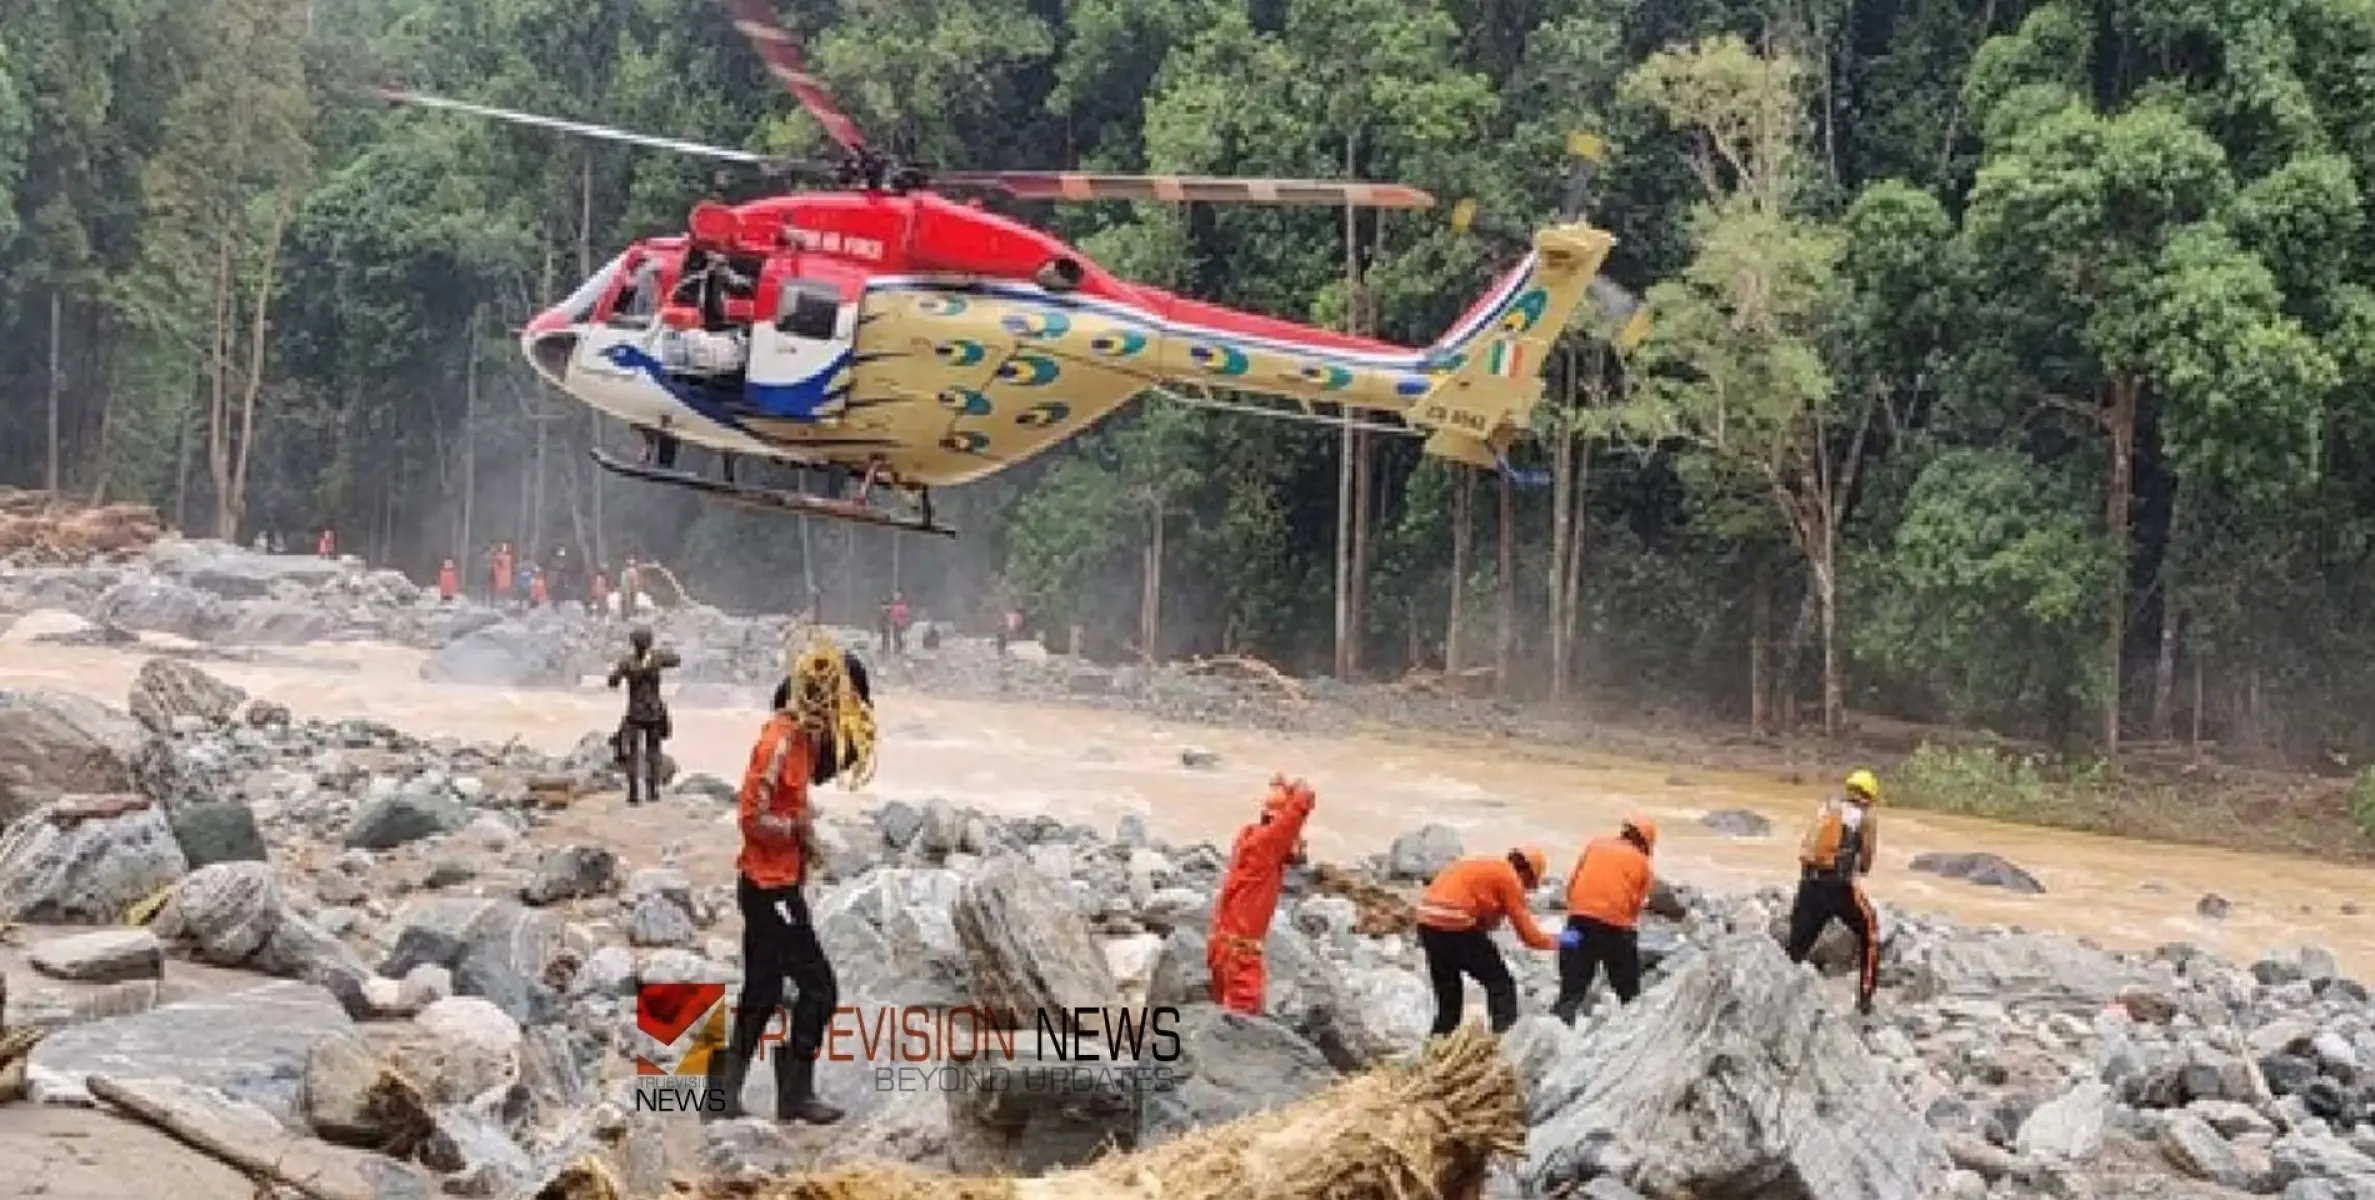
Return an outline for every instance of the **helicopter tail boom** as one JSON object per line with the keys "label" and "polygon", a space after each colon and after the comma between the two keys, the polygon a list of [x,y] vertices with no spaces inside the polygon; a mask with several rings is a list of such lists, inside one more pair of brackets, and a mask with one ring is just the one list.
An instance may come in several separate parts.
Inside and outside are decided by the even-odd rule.
{"label": "helicopter tail boom", "polygon": [[1534,237],[1534,251],[1515,272],[1429,351],[1435,383],[1413,404],[1408,417],[1416,424],[1435,430],[1425,446],[1429,452],[1489,469],[1517,432],[1527,427],[1532,408],[1540,394],[1543,364],[1577,306],[1582,302],[1614,242],[1612,236],[1582,221],[1540,229]]}

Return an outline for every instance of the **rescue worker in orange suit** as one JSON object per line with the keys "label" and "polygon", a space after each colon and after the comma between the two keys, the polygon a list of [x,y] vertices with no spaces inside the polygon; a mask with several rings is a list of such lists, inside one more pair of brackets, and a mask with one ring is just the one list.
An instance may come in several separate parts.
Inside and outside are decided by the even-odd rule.
{"label": "rescue worker in orange suit", "polygon": [[457,569],[453,559],[444,560],[437,577],[437,588],[441,603],[450,604],[456,599],[459,589],[459,579]]}
{"label": "rescue worker in orange suit", "polygon": [[1548,859],[1539,847],[1527,846],[1510,851],[1505,857],[1476,857],[1459,860],[1443,869],[1426,888],[1417,906],[1418,933],[1436,1000],[1436,1013],[1431,1033],[1440,1037],[1457,1029],[1464,1004],[1464,977],[1475,979],[1485,990],[1491,1027],[1496,1034],[1506,1030],[1517,1020],[1517,987],[1489,934],[1506,918],[1525,945],[1539,951],[1555,950],[1559,942],[1536,923],[1527,904],[1527,893],[1542,881]]}
{"label": "rescue worker in orange suit", "polygon": [[1243,827],[1234,843],[1230,865],[1219,887],[1209,936],[1207,958],[1214,1002],[1229,1011],[1257,1017],[1263,1009],[1265,996],[1264,943],[1283,887],[1285,867],[1304,860],[1302,832],[1315,804],[1315,795],[1305,782],[1278,777],[1273,779],[1258,822]]}
{"label": "rescue worker in orange suit", "polygon": [[1837,919],[1856,935],[1859,961],[1857,1012],[1870,1014],[1878,975],[1877,919],[1858,882],[1870,872],[1877,853],[1877,819],[1871,810],[1879,798],[1879,782],[1869,770],[1858,770],[1848,775],[1842,795],[1823,801],[1800,845],[1801,876],[1790,918],[1788,956],[1792,962],[1804,962],[1828,923]]}
{"label": "rescue worker in orange suit", "polygon": [[1594,839],[1584,848],[1570,877],[1566,897],[1569,920],[1559,940],[1560,991],[1551,1012],[1562,1021],[1572,1026],[1596,974],[1605,968],[1610,986],[1623,1004],[1639,996],[1641,976],[1637,925],[1653,884],[1652,858],[1658,831],[1654,822],[1642,814],[1627,815],[1617,836]]}
{"label": "rescue worker in orange suit", "polygon": [[752,751],[737,801],[743,844],[737,863],[737,902],[743,919],[742,956],[745,972],[728,1045],[711,1059],[707,1085],[716,1092],[702,1108],[706,1116],[731,1119],[743,1115],[740,1092],[769,1025],[782,1007],[787,978],[795,991],[786,1040],[769,1051],[776,1089],[778,1120],[832,1125],[845,1114],[816,1095],[814,1070],[838,996],[836,976],[821,944],[802,889],[817,855],[809,788],[846,773],[862,781],[872,766],[872,711],[865,671],[854,657],[827,647],[808,653],[773,695],[774,708]]}

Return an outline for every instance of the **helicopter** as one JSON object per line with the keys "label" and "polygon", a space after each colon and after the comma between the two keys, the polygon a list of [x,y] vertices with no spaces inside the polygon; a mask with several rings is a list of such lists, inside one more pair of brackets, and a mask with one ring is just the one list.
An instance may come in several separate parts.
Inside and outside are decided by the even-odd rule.
{"label": "helicopter", "polygon": [[[1508,470],[1506,450],[1525,430],[1551,347],[1586,294],[1634,330],[1647,310],[1597,274],[1615,239],[1580,218],[1580,170],[1559,223],[1534,230],[1529,251],[1430,346],[1416,349],[1231,309],[1121,279],[1050,234],[943,192],[1000,194],[1020,200],[1215,203],[1426,209],[1435,199],[1419,189],[1388,183],[1031,171],[939,172],[874,148],[807,72],[797,45],[764,0],[728,0],[734,25],[839,149],[829,162],[791,160],[389,88],[373,88],[380,99],[723,161],[786,178],[820,178],[836,190],[786,193],[731,206],[706,199],[693,206],[684,233],[635,241],[518,332],[526,362],[555,388],[641,432],[645,452],[632,462],[596,446],[592,456],[605,471],[744,504],[939,536],[956,535],[932,513],[932,490],[979,480],[1077,436],[1145,392],[1263,415],[1350,424],[1355,410],[1423,439],[1424,452],[1480,468]],[[827,477],[825,494],[751,486],[734,478],[741,458],[781,461]],[[716,452],[723,469],[716,477],[677,466],[684,442]],[[1284,400],[1299,412],[1234,404],[1222,394]]]}

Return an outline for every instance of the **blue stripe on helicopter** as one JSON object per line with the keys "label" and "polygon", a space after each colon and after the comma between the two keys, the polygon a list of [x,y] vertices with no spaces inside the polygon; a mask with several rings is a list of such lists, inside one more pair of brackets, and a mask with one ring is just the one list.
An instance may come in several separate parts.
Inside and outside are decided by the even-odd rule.
{"label": "blue stripe on helicopter", "polygon": [[605,348],[599,355],[615,366],[641,374],[695,413],[720,425],[748,434],[741,421],[747,417],[811,423],[819,420],[825,407],[849,393],[848,384],[838,388],[828,386],[835,375],[854,362],[852,353],[845,350],[819,372],[788,384],[769,384],[746,380],[738,405],[726,400],[722,393],[681,383],[670,376],[663,365],[639,346],[623,343]]}

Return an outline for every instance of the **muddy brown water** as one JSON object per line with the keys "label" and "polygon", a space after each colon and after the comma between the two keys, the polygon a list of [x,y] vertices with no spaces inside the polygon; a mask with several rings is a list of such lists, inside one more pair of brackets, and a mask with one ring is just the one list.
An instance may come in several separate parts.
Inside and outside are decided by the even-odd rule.
{"label": "muddy brown water", "polygon": [[[1466,751],[1375,736],[1327,738],[1185,726],[1118,712],[952,699],[892,689],[879,698],[884,741],[877,777],[858,797],[828,790],[825,805],[941,798],[1008,816],[1045,814],[1110,830],[1123,814],[1138,813],[1158,838],[1225,843],[1253,813],[1269,775],[1280,770],[1308,777],[1321,799],[1308,833],[1315,856],[1345,861],[1384,850],[1394,836],[1433,820],[1457,828],[1472,851],[1538,841],[1562,869],[1584,839],[1608,830],[1627,810],[1646,811],[1663,827],[1658,868],[1675,880],[1732,891],[1791,879],[1793,838],[1821,789],[1762,777],[1611,758],[1532,760],[1489,745]],[[2134,949],[2185,940],[2246,961],[2269,950],[2308,942],[2329,947],[2358,978],[2375,979],[2375,918],[2344,911],[2346,905],[2375,905],[2375,870],[2262,854],[2151,843],[1887,809],[1872,891],[1878,901],[1964,920],[2052,930]],[[573,691],[515,691],[429,684],[418,679],[419,653],[386,646],[332,645],[289,650],[276,666],[204,663],[206,669],[308,717],[370,717],[418,734],[521,743],[556,752],[614,723],[621,699],[594,680]],[[556,833],[601,838],[635,866],[669,856],[707,876],[729,870],[736,835],[721,812],[693,820],[680,805],[629,811],[613,796],[573,806]],[[0,647],[0,686],[68,689],[121,705],[143,657],[139,652],[19,644]],[[678,703],[671,751],[687,768],[737,780],[761,716],[756,711]],[[1993,851],[2031,871],[2048,891],[2030,897],[1909,872],[1906,863],[1922,851]],[[1727,839],[1697,825],[1707,811],[1754,810],[1775,823],[1768,839]],[[2207,891],[2234,902],[2224,921],[2196,916],[2195,903]],[[1179,752],[1192,744],[1218,753],[1217,768],[1184,769]]]}

